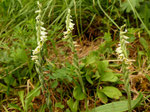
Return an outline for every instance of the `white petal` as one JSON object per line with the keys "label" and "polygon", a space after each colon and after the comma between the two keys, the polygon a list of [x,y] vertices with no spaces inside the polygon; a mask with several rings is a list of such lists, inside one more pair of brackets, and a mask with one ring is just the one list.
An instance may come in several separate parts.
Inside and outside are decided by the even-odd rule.
{"label": "white petal", "polygon": [[65,31],[63,32],[65,36],[66,35],[68,34],[68,31]]}
{"label": "white petal", "polygon": [[127,41],[125,41],[125,43],[130,43]]}
{"label": "white petal", "polygon": [[39,48],[42,48],[43,44],[43,41],[39,41],[38,44]]}
{"label": "white petal", "polygon": [[39,10],[35,11],[35,13],[40,13],[41,11],[42,10]]}
{"label": "white petal", "polygon": [[40,26],[41,30],[46,31],[46,28],[42,27],[41,28]]}
{"label": "white petal", "polygon": [[121,47],[121,44],[118,44],[119,47]]}
{"label": "white petal", "polygon": [[46,41],[47,40],[47,36],[41,36],[40,39],[41,37],[41,41]]}
{"label": "white petal", "polygon": [[119,54],[119,57],[124,57],[124,54]]}
{"label": "white petal", "polygon": [[73,41],[73,44],[77,44],[77,42],[75,41]]}
{"label": "white petal", "polygon": [[39,20],[41,16],[42,15],[38,15],[36,18],[36,20]]}
{"label": "white petal", "polygon": [[46,33],[48,32],[43,31],[41,31],[41,35],[44,36],[49,33]]}
{"label": "white petal", "polygon": [[37,46],[35,50],[33,50],[33,55],[38,54],[40,52],[41,48],[40,46]]}
{"label": "white petal", "polygon": [[122,53],[122,51],[121,47],[118,47],[116,50],[117,53]]}
{"label": "white petal", "polygon": [[123,37],[125,39],[129,39],[129,37],[125,36],[124,34]]}
{"label": "white petal", "polygon": [[35,56],[31,56],[32,60],[37,60],[38,58],[38,56],[34,55]]}
{"label": "white petal", "polygon": [[127,33],[128,31],[126,28],[124,32]]}

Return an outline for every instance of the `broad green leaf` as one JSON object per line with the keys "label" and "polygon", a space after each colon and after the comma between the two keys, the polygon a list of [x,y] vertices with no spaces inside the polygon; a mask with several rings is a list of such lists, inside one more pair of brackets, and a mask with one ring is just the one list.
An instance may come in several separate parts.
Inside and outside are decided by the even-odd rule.
{"label": "broad green leaf", "polygon": [[102,92],[107,96],[110,98],[115,99],[119,99],[120,97],[121,95],[122,97],[122,94],[119,89],[112,86],[108,86],[104,87],[101,91]]}
{"label": "broad green leaf", "polygon": [[57,102],[56,104],[55,102],[55,107],[57,107],[63,109],[64,107],[65,106],[60,103],[62,102]]}
{"label": "broad green leaf", "polygon": [[117,76],[113,75],[115,74],[111,72],[103,72],[105,73],[101,74],[101,78],[100,79],[101,81],[105,81],[114,82],[118,80]]}
{"label": "broad green leaf", "polygon": [[105,72],[110,71],[109,67],[108,69],[109,62],[105,60],[103,61],[99,61],[98,65],[97,66],[99,73],[102,74]]}
{"label": "broad green leaf", "polygon": [[[91,112],[124,112],[128,110],[128,101],[116,101],[118,102],[109,103],[95,108],[90,111]],[[139,104],[140,104],[143,97],[142,93],[141,95],[140,93],[136,100],[132,100],[131,103],[131,105],[133,109]]]}
{"label": "broad green leaf", "polygon": [[76,99],[75,103],[71,97],[67,102],[68,105],[72,112],[77,112],[79,103],[78,99],[77,101]]}
{"label": "broad green leaf", "polygon": [[23,108],[24,109],[25,109],[24,98],[24,91],[19,91],[18,94],[20,98]]}
{"label": "broad green leaf", "polygon": [[108,98],[107,97],[104,93],[99,90],[98,89],[97,94],[98,98],[104,103],[107,103],[108,102]]}
{"label": "broad green leaf", "polygon": [[86,98],[84,97],[86,97],[82,91],[81,87],[77,86],[76,86],[73,91],[73,95],[76,100],[82,100]]}

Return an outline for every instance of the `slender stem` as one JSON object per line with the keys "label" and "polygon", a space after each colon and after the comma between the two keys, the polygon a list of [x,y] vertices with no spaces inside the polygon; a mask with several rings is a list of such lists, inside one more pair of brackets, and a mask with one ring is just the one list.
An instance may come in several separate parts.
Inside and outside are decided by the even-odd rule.
{"label": "slender stem", "polygon": [[131,101],[131,97],[130,84],[129,72],[127,68],[127,66],[124,62],[123,64],[123,68],[124,76],[124,81],[125,89],[127,94],[128,100],[128,112],[132,112]]}
{"label": "slender stem", "polygon": [[120,28],[114,20],[112,19],[111,18],[104,10],[101,5],[100,1],[98,0],[98,4],[100,8],[102,11],[111,22],[120,30]]}
{"label": "slender stem", "polygon": [[[51,105],[52,103],[50,99],[50,93],[48,89],[48,87],[44,79],[42,68],[41,64],[42,66],[42,60],[40,59],[38,60],[37,61],[35,65],[36,69],[36,70],[39,76],[39,80],[41,84],[42,92],[46,98],[46,103],[48,107],[49,111],[49,112],[53,111],[52,110],[51,106],[52,107]],[[39,55],[39,57],[40,57],[40,56]]]}
{"label": "slender stem", "polygon": [[[70,37],[68,41],[71,49],[74,54],[73,57],[73,64],[76,69],[75,71],[78,76],[80,84],[81,85],[82,91],[86,97],[86,91],[84,85],[83,78],[82,80],[81,72],[79,66],[79,61],[76,50],[75,51],[75,46],[74,46],[72,37],[71,35],[71,39]],[[86,110],[88,110],[87,99],[88,98],[85,98]]]}

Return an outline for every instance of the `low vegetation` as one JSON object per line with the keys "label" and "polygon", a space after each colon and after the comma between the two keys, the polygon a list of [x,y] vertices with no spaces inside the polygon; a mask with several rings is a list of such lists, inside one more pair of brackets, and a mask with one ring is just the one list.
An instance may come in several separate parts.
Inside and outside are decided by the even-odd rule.
{"label": "low vegetation", "polygon": [[149,12],[150,8],[150,0],[38,0],[1,0],[0,3],[0,71],[0,111],[5,112],[87,112],[150,112],[150,56],[150,16]]}

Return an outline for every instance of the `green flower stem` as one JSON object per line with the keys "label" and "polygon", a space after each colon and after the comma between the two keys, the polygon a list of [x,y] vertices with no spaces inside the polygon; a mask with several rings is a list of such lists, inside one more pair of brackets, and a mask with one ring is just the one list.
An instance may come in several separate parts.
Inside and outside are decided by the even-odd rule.
{"label": "green flower stem", "polygon": [[50,99],[50,94],[48,85],[45,80],[44,78],[45,78],[43,74],[42,64],[43,64],[42,56],[41,52],[44,44],[47,39],[47,35],[45,34],[47,34],[46,30],[43,26],[44,22],[42,22],[42,6],[39,2],[38,0],[37,3],[39,9],[34,13],[38,13],[38,14],[36,18],[36,23],[37,39],[37,48],[36,46],[35,50],[33,50],[32,60],[36,61],[35,62],[35,67],[37,72],[39,76],[39,80],[41,84],[42,92],[46,99],[46,103],[49,110],[49,112],[52,112],[52,103]]}
{"label": "green flower stem", "polygon": [[[81,85],[82,91],[85,96],[86,96],[86,93],[83,80],[81,74],[81,73],[79,65],[79,61],[75,47],[76,47],[76,42],[73,41],[72,36],[72,32],[74,25],[72,22],[73,20],[71,18],[71,14],[69,13],[71,13],[70,9],[68,9],[68,13],[66,19],[66,27],[67,31],[64,32],[64,40],[67,41],[70,48],[73,54],[73,65],[75,68],[75,72],[78,76],[80,85]],[[85,98],[86,109],[88,109],[87,100],[87,98]]]}
{"label": "green flower stem", "polygon": [[49,112],[52,112],[52,103],[50,99],[50,93],[48,89],[48,85],[46,83],[44,79],[43,71],[42,70],[42,65],[41,67],[42,63],[42,59],[40,58],[41,52],[39,55],[39,60],[36,61],[35,66],[37,72],[39,76],[39,80],[41,84],[42,92],[46,98],[46,103],[49,110]]}
{"label": "green flower stem", "polygon": [[[73,55],[73,65],[76,69],[75,68],[75,72],[78,76],[80,84],[81,85],[82,91],[86,97],[86,91],[84,85],[83,78],[82,80],[81,72],[79,66],[79,61],[76,50],[75,49],[75,44],[74,46],[72,36],[69,37],[72,37],[68,39],[68,43],[70,48],[74,54]],[[85,98],[86,110],[88,110],[87,98]]]}
{"label": "green flower stem", "polygon": [[79,66],[79,62],[78,59],[79,61],[76,50],[75,51],[75,47],[73,43],[73,39],[71,37],[70,39],[69,37],[68,42],[70,46],[69,46],[74,54],[73,55],[73,64],[76,69],[75,71],[77,74],[79,78],[79,81],[81,85],[83,93],[86,95],[86,91],[85,90],[83,81],[80,70]]}
{"label": "green flower stem", "polygon": [[127,68],[128,67],[127,63],[126,65],[124,61],[123,63],[123,67],[124,79],[124,84],[127,95],[128,99],[128,112],[132,112],[131,101],[131,97],[130,84],[129,71]]}

